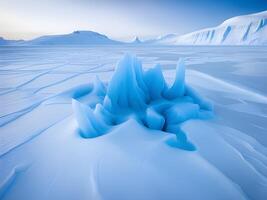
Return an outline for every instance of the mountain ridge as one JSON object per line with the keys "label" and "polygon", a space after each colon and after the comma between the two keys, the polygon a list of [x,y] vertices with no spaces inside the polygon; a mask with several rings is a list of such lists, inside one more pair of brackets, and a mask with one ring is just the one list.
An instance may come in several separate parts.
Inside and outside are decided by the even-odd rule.
{"label": "mountain ridge", "polygon": [[208,28],[206,28],[189,33],[180,36],[176,35],[173,35],[167,39],[159,39],[154,41],[153,44],[178,45],[267,45],[267,11],[262,11],[262,12],[245,15],[238,16],[227,19],[217,26]]}
{"label": "mountain ridge", "polygon": [[58,35],[45,35],[28,41],[20,40],[7,40],[1,37],[0,38],[0,45],[4,46],[11,45],[82,45],[104,45],[127,44],[165,45],[267,45],[267,11],[263,11],[261,12],[238,16],[227,19],[217,26],[203,29],[182,35],[170,34],[158,37],[150,40],[142,41],[137,37],[131,42],[125,42],[114,40],[103,34],[89,30],[75,31],[71,33]]}
{"label": "mountain ridge", "polygon": [[32,40],[26,42],[27,45],[81,45],[110,44],[120,44],[123,42],[116,41],[109,38],[105,35],[92,31],[82,31],[78,30],[68,34],[56,35],[50,35],[42,36]]}
{"label": "mountain ridge", "polygon": [[73,31],[72,33],[53,35],[46,35],[35,38],[31,40],[26,41],[22,40],[7,40],[2,37],[0,37],[0,46],[21,45],[19,46],[40,45],[108,45],[123,44],[123,42],[118,41],[111,39],[105,35],[97,32],[85,30],[76,30],[78,31]]}

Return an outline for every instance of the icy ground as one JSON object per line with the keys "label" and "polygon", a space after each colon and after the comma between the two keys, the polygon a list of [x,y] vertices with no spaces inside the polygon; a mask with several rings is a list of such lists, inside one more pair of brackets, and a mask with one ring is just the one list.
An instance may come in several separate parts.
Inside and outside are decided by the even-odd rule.
{"label": "icy ground", "polygon": [[[267,76],[267,47],[135,47],[103,46],[101,47],[0,47],[0,195],[0,199],[265,199],[267,195],[267,96],[266,80]],[[157,63],[161,64],[165,80],[171,85],[174,80],[177,62],[181,57],[185,58],[186,74],[186,83],[191,86],[203,97],[214,103],[214,118],[208,120],[194,119],[186,121],[181,128],[195,148],[192,152],[175,145],[174,135],[161,130],[152,130],[132,119],[120,124],[106,134],[93,138],[82,138],[72,108],[72,98],[87,92],[83,88],[90,88],[96,74],[102,82],[108,83],[114,71],[114,67],[126,51],[135,54],[143,63],[144,70],[154,67]]]}

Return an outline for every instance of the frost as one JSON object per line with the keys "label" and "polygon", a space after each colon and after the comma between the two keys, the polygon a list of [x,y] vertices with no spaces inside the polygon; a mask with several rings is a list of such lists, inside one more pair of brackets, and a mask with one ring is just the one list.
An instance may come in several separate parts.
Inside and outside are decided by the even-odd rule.
{"label": "frost", "polygon": [[135,56],[125,55],[118,63],[115,72],[108,85],[106,86],[96,77],[91,91],[87,94],[79,98],[73,99],[73,107],[76,118],[83,137],[88,138],[96,137],[106,133],[114,126],[122,123],[126,121],[130,118],[134,118],[138,122],[151,129],[159,130],[176,134],[177,140],[175,145],[171,141],[171,146],[175,146],[183,149],[192,150],[194,149],[192,145],[187,139],[185,134],[180,128],[181,124],[188,120],[198,118],[207,118],[211,116],[212,107],[210,103],[201,98],[192,88],[186,85],[185,80],[185,67],[183,59],[180,59],[177,65],[175,80],[171,86],[168,86],[164,79],[160,65],[157,65],[143,73],[142,64]]}

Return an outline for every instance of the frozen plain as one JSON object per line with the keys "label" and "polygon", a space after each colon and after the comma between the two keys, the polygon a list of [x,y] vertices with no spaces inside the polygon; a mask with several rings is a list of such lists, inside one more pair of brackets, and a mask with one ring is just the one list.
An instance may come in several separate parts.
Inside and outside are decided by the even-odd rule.
{"label": "frozen plain", "polygon": [[[267,71],[267,47],[204,47],[124,46],[66,47],[39,47],[0,47],[0,54],[0,199],[216,199],[264,199],[267,194],[267,89],[266,83]],[[106,135],[90,139],[82,138],[78,133],[77,124],[72,111],[71,99],[80,87],[89,86],[96,76],[106,83],[110,80],[117,62],[127,52],[135,54],[142,62],[145,70],[152,67],[157,63],[161,64],[166,80],[171,83],[175,75],[175,69],[178,59],[184,57],[186,66],[186,82],[196,90],[199,94],[212,102],[214,106],[214,118],[207,120],[189,120],[181,127],[195,147],[195,151],[187,151],[170,144],[174,136],[165,132],[150,130],[140,125],[132,119],[122,124]]]}

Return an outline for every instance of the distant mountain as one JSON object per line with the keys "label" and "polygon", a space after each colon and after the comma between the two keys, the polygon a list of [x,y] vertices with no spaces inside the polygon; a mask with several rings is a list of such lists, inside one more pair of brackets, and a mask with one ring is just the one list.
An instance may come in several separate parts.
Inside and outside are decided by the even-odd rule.
{"label": "distant mountain", "polygon": [[149,44],[158,44],[169,45],[167,44],[171,45],[175,43],[178,36],[175,34],[167,34],[169,35],[161,36],[160,36],[157,38],[144,41],[144,43]]}
{"label": "distant mountain", "polygon": [[[137,36],[133,42],[129,43],[132,44],[171,45],[267,45],[267,11],[262,12],[253,14],[234,17],[227,20],[218,26],[204,29],[190,33],[180,36],[175,34],[171,34],[145,41],[140,41]],[[125,43],[113,40],[104,35],[91,31],[74,31],[73,33],[60,35],[54,35],[44,36],[28,41],[22,41],[6,40],[0,37],[0,45],[96,45],[119,44],[127,44]]]}
{"label": "distant mountain", "polygon": [[7,40],[2,37],[0,37],[0,46],[4,46],[15,45],[25,42],[22,40]]}
{"label": "distant mountain", "polygon": [[91,31],[74,31],[73,33],[60,35],[56,35],[42,36],[38,38],[25,42],[26,45],[96,45],[117,44],[121,44],[122,42],[117,41],[109,39],[107,36]]}
{"label": "distant mountain", "polygon": [[138,37],[135,37],[133,41],[132,40],[131,44],[141,44],[143,42],[141,41],[140,40]]}
{"label": "distant mountain", "polygon": [[267,11],[254,14],[235,17],[229,19],[223,22],[223,23],[216,27],[204,29],[187,34],[181,36],[173,35],[168,35],[161,38],[156,39],[153,41],[147,41],[147,43],[157,44],[172,45],[267,45]]}
{"label": "distant mountain", "polygon": [[0,45],[7,45],[8,43],[9,42],[2,37],[0,37]]}

